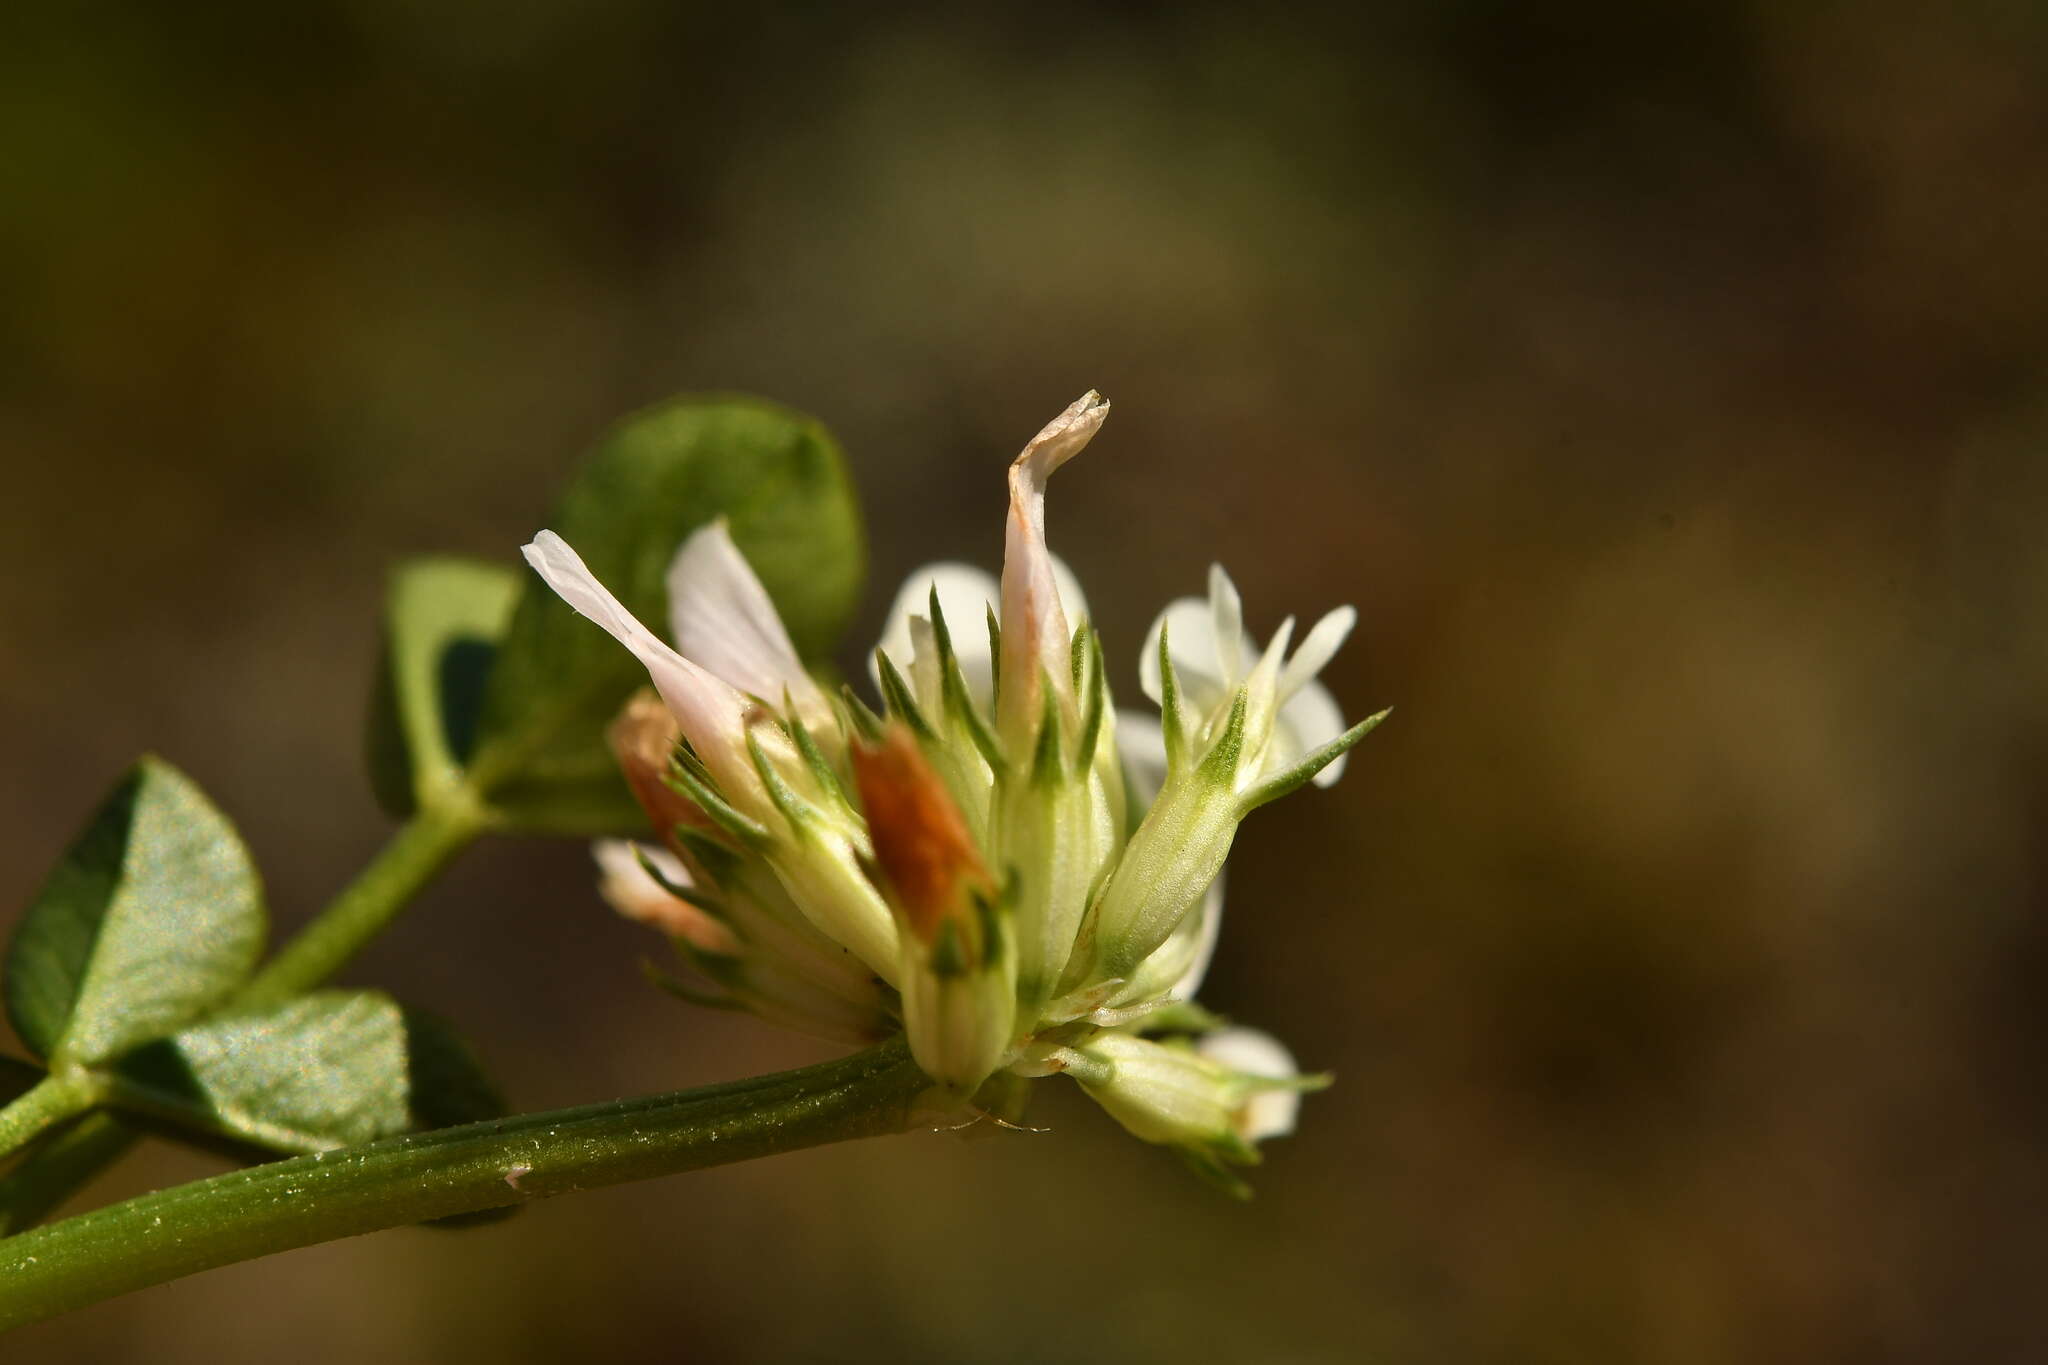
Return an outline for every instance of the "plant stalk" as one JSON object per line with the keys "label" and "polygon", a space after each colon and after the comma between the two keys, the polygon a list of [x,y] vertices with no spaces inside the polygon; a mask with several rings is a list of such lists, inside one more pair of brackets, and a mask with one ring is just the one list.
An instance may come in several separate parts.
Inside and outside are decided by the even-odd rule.
{"label": "plant stalk", "polygon": [[911,1125],[918,1095],[930,1085],[898,1039],[836,1062],[693,1090],[450,1128],[244,1169],[144,1196],[0,1241],[0,1330],[215,1267],[329,1240],[591,1188],[666,1175],[829,1143],[903,1131]]}
{"label": "plant stalk", "polygon": [[13,1152],[48,1128],[92,1108],[100,1097],[99,1088],[85,1072],[61,1069],[46,1076],[0,1111],[0,1157]]}
{"label": "plant stalk", "polygon": [[466,787],[454,786],[443,799],[421,807],[353,881],[245,984],[232,1003],[237,1006],[257,1006],[277,1003],[323,983],[358,954],[488,823],[488,813]]}

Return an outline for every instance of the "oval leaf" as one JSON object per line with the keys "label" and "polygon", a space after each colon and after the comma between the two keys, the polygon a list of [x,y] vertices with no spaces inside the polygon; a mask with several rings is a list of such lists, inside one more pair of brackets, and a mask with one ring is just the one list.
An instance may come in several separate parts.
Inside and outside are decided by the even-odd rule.
{"label": "oval leaf", "polygon": [[21,923],[7,952],[4,975],[9,1016],[22,1038],[40,1057],[92,1066],[169,1033],[224,999],[247,976],[261,950],[265,932],[260,885],[252,859],[232,826],[187,777],[160,759],[145,756],[119,785],[66,854]]}
{"label": "oval leaf", "polygon": [[[864,543],[858,510],[838,446],[818,422],[756,398],[699,397],[673,400],[627,419],[598,446],[545,523],[571,543],[601,579],[650,626],[666,634],[667,604],[663,578],[684,536],[721,514],[775,602],[798,649],[811,659],[829,652],[857,604],[864,571]],[[486,694],[478,752],[471,768],[493,808],[521,827],[578,833],[639,829],[644,823],[604,742],[604,729],[645,676],[633,658],[530,575],[498,654]]]}
{"label": "oval leaf", "polygon": [[317,991],[270,1008],[211,1019],[129,1055],[115,1068],[115,1101],[150,1117],[191,1125],[272,1151],[303,1153],[354,1145],[416,1129],[496,1117],[504,1112],[503,1102],[468,1052],[438,1020],[403,1009],[388,996],[376,991]]}
{"label": "oval leaf", "polygon": [[372,780],[380,803],[394,816],[407,816],[441,789],[459,782],[474,746],[485,688],[498,647],[523,583],[512,566],[449,558],[428,558],[405,563],[392,575],[385,612],[383,654],[371,711],[369,745]]}

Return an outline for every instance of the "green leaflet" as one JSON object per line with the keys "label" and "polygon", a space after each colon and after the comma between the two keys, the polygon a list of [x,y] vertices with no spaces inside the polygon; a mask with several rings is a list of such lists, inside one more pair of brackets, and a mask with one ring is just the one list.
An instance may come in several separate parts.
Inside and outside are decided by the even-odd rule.
{"label": "green leaflet", "polygon": [[380,803],[393,816],[404,817],[458,782],[474,748],[485,685],[522,584],[514,566],[449,558],[425,558],[402,564],[392,575],[386,601],[383,653],[371,710],[368,743],[372,783]]}
{"label": "green leaflet", "polygon": [[266,927],[258,877],[249,855],[230,823],[183,774],[158,758],[146,757],[125,777],[64,856],[22,921],[6,953],[4,976],[9,1018],[30,1049],[57,1064],[97,1065],[178,1028],[220,1003],[246,978],[261,949]]}
{"label": "green leaflet", "polygon": [[264,1010],[227,1013],[134,1052],[113,1069],[115,1102],[152,1118],[200,1128],[269,1150],[298,1153],[355,1145],[410,1130],[499,1116],[504,1103],[467,1051],[439,1021],[404,1009],[381,991],[315,991]]}

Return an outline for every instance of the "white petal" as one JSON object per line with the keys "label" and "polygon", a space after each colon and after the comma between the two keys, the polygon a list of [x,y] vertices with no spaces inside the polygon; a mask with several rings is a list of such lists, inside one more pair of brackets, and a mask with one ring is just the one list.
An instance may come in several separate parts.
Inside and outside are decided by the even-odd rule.
{"label": "white petal", "polygon": [[[923,567],[908,577],[892,603],[878,647],[907,675],[916,657],[909,618],[928,616],[931,593],[936,590],[963,673],[974,695],[985,705],[990,695],[993,666],[986,623],[988,608],[1000,598],[1001,588],[994,576],[975,566],[956,562],[940,562]],[[870,665],[879,688],[879,669],[870,655]]]}
{"label": "white petal", "polygon": [[[1173,600],[1151,625],[1139,662],[1141,690],[1157,704],[1163,695],[1158,649],[1161,630],[1166,629],[1177,679],[1189,714],[1198,718],[1229,694],[1214,632],[1214,617],[1207,599],[1189,597]],[[1254,647],[1247,637],[1240,647],[1248,651]]]}
{"label": "white petal", "polygon": [[1069,645],[1069,628],[1045,540],[1044,497],[1046,483],[1052,473],[1086,446],[1106,418],[1110,405],[1091,389],[1040,431],[1012,464],[1009,475],[1010,511],[1006,524],[1005,557],[1002,578],[1002,646],[1003,708],[1006,732],[1025,731],[1036,725],[1041,672],[1064,692],[1070,686],[1065,662]]}
{"label": "white petal", "polygon": [[1219,874],[1205,894],[1195,913],[1199,918],[1199,942],[1194,956],[1187,969],[1167,994],[1174,999],[1191,1000],[1197,995],[1212,962],[1219,938],[1224,898],[1223,875]]}
{"label": "white petal", "polygon": [[[1300,1074],[1291,1052],[1269,1033],[1245,1027],[1229,1027],[1206,1035],[1195,1043],[1198,1053],[1235,1071],[1249,1075],[1277,1079],[1292,1079]],[[1301,1098],[1294,1090],[1274,1089],[1255,1092],[1247,1101],[1237,1120],[1239,1135],[1253,1143],[1293,1133]]]}
{"label": "white petal", "polygon": [[786,690],[808,720],[820,711],[830,714],[822,694],[805,670],[767,592],[733,540],[722,516],[690,535],[673,558],[666,579],[676,649],[725,682],[779,708]]}
{"label": "white petal", "polygon": [[1056,554],[1049,554],[1053,575],[1061,600],[1063,612],[1070,624],[1077,627],[1083,621],[1090,619],[1089,608],[1079,580],[1062,558]]}
{"label": "white petal", "polygon": [[1244,675],[1244,652],[1241,642],[1249,643],[1244,630],[1241,596],[1221,564],[1212,564],[1209,574],[1209,605],[1212,618],[1212,637],[1220,668],[1220,675],[1226,686],[1234,685]]}
{"label": "white petal", "polygon": [[574,550],[554,532],[544,530],[521,550],[528,562],[569,606],[610,633],[642,662],[659,692],[691,742],[722,782],[736,782],[749,790],[759,782],[739,748],[743,741],[746,700],[728,685],[685,658],[641,624],[591,572]]}
{"label": "white petal", "polygon": [[1118,751],[1124,763],[1131,796],[1135,804],[1143,809],[1149,809],[1164,783],[1168,766],[1163,731],[1159,719],[1146,713],[1120,709],[1116,714]]}
{"label": "white petal", "polygon": [[[1264,767],[1269,772],[1283,769],[1309,752],[1335,739],[1347,728],[1341,711],[1329,691],[1319,683],[1311,682],[1303,686],[1282,706]],[[1348,756],[1342,754],[1318,773],[1313,780],[1319,787],[1330,787],[1340,778]]]}
{"label": "white petal", "polygon": [[1282,673],[1279,690],[1282,700],[1289,698],[1315,678],[1334,656],[1355,626],[1356,610],[1347,605],[1329,612],[1316,623]]}

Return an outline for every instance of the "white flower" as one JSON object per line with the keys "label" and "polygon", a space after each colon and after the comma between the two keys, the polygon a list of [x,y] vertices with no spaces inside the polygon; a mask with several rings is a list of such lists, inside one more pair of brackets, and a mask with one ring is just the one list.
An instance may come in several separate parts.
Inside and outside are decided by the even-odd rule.
{"label": "white flower", "polygon": [[1201,1169],[1230,1183],[1221,1163],[1256,1160],[1255,1142],[1291,1130],[1301,1078],[1281,1045],[1251,1030],[1223,1029],[1198,1040],[1147,1037],[1201,1026],[1201,1011],[1174,1008],[1201,988],[1223,917],[1222,862],[1245,814],[1312,779],[1326,785],[1372,720],[1348,730],[1316,676],[1352,627],[1349,607],[1325,615],[1289,660],[1290,621],[1263,652],[1244,632],[1237,593],[1219,567],[1207,603],[1174,602],[1154,626],[1140,675],[1162,716],[1113,712],[1100,645],[1078,583],[1045,544],[1045,485],[1100,429],[1109,406],[1091,391],[1038,433],[1011,465],[1002,577],[956,562],[921,568],[898,594],[873,661],[882,710],[829,697],[807,673],[767,593],[721,521],[700,529],[680,547],[667,576],[673,646],[636,621],[561,538],[542,531],[524,553],[562,599],[616,637],[646,666],[667,713],[647,698],[630,703],[610,731],[624,773],[664,844],[599,843],[603,893],[622,912],[667,934],[707,987],[672,982],[678,993],[834,1036],[863,1037],[900,1024],[921,1067],[963,1103],[998,1071],[1029,1078],[1066,1070],[1136,1135],[1181,1147]]}
{"label": "white flower", "polygon": [[[1182,598],[1170,603],[1153,623],[1139,660],[1142,691],[1157,704],[1164,698],[1158,645],[1164,632],[1183,700],[1197,718],[1227,715],[1234,693],[1265,671],[1271,692],[1270,698],[1253,697],[1254,709],[1263,702],[1272,717],[1261,764],[1249,775],[1253,780],[1281,772],[1345,731],[1343,716],[1334,699],[1316,679],[1352,631],[1357,613],[1348,605],[1330,611],[1317,622],[1283,670],[1276,667],[1293,632],[1293,617],[1284,621],[1269,648],[1263,652],[1242,625],[1242,603],[1235,585],[1219,564],[1211,567],[1208,599]],[[1340,754],[1312,779],[1327,788],[1340,778],[1346,759]],[[1248,734],[1259,731],[1256,716],[1247,725]]]}
{"label": "white flower", "polygon": [[1256,1143],[1292,1132],[1301,1089],[1321,1088],[1327,1077],[1302,1077],[1286,1049],[1268,1035],[1252,1029],[1229,1028],[1207,1034],[1190,1046],[1155,1041],[1119,1031],[1104,1032],[1055,1057],[1115,1118],[1138,1137],[1230,1161],[1256,1160]]}

